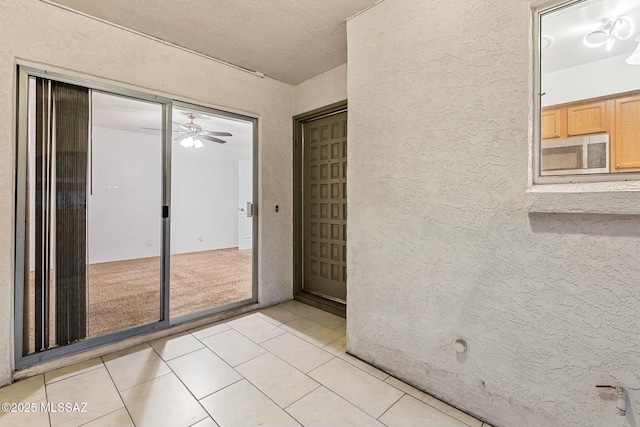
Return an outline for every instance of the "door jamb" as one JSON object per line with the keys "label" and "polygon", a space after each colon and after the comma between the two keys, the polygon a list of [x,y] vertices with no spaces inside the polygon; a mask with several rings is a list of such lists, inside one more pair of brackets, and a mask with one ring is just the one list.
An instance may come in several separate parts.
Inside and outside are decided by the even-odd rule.
{"label": "door jamb", "polygon": [[311,121],[347,110],[347,101],[345,100],[308,112],[293,117],[293,187],[294,191],[293,197],[293,294],[295,299],[342,317],[346,317],[346,308],[345,304],[329,300],[304,291],[303,286],[303,246],[302,241],[303,195],[302,191],[303,187],[303,144],[304,134],[303,125]]}

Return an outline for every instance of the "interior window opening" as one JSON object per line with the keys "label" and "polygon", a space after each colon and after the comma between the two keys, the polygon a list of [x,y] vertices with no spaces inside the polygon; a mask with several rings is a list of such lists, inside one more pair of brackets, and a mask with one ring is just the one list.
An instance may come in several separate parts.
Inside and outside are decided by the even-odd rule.
{"label": "interior window opening", "polygon": [[629,173],[640,172],[640,80],[638,74],[640,67],[640,3],[623,0],[584,0],[565,3],[540,13],[538,41],[540,49],[540,136],[537,177],[563,177],[567,181],[577,180],[592,181],[618,179],[630,179]]}

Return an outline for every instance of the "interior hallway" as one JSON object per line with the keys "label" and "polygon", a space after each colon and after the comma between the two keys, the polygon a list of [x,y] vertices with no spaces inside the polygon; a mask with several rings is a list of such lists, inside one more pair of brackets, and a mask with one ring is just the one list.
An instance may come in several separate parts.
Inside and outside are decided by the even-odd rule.
{"label": "interior hallway", "polygon": [[[0,389],[0,402],[35,403],[39,411],[30,413],[0,413],[0,426],[153,426],[187,427],[288,426],[385,426],[491,427],[345,353],[346,347],[346,324],[344,319],[295,301],[288,301],[278,305],[137,346],[126,350],[26,379]],[[55,408],[58,403],[87,403],[85,412],[40,412],[41,405],[49,402]]]}

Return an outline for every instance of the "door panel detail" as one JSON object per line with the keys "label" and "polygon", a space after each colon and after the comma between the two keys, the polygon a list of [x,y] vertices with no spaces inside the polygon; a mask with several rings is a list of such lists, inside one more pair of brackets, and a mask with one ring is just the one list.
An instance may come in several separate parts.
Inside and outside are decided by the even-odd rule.
{"label": "door panel detail", "polygon": [[304,125],[303,206],[303,288],[308,291],[342,301],[346,301],[346,176],[347,112],[338,114],[312,121]]}

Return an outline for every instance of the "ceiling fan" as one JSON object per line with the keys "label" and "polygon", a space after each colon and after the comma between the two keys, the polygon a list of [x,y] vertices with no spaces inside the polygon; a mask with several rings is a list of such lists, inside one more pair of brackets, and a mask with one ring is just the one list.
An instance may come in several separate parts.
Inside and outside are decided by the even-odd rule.
{"label": "ceiling fan", "polygon": [[215,136],[224,136],[226,137],[233,135],[227,132],[209,131],[203,130],[201,126],[195,123],[194,120],[200,116],[196,113],[186,112],[185,115],[190,119],[190,123],[182,124],[175,122],[174,123],[180,130],[173,130],[179,134],[173,139],[176,140],[182,139],[180,145],[186,148],[190,148],[192,147],[197,149],[203,147],[202,139],[223,144],[228,142]]}
{"label": "ceiling fan", "polygon": [[[181,124],[183,123],[173,122],[173,132],[178,134],[173,138],[174,141],[181,140],[180,145],[186,148],[202,148],[204,145],[201,140],[206,140],[223,144],[228,141],[218,138],[218,136],[227,137],[233,136],[230,132],[207,131],[203,130],[201,126],[195,123],[194,124],[194,119],[198,118],[200,114],[189,112],[184,113],[189,119],[189,123]],[[143,128],[141,129],[151,129],[153,128]],[[152,130],[160,130],[154,128]]]}

